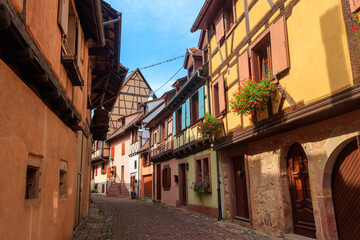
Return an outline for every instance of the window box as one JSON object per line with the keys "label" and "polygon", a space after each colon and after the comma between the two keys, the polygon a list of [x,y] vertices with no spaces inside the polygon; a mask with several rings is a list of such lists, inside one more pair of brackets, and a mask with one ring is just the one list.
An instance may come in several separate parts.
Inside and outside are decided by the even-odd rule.
{"label": "window box", "polygon": [[77,59],[75,55],[67,54],[62,54],[62,56],[61,61],[65,68],[67,72],[69,78],[73,85],[74,86],[84,86],[84,81],[80,73],[80,71],[77,63]]}

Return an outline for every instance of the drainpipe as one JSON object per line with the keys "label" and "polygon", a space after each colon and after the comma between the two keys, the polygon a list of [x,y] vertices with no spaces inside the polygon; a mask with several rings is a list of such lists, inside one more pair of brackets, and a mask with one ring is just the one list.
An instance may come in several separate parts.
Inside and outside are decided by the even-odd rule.
{"label": "drainpipe", "polygon": [[105,39],[104,28],[102,23],[103,21],[102,8],[101,1],[99,0],[94,0],[93,3],[94,3],[96,19],[97,21],[97,25],[98,33],[99,43],[101,46],[105,46]]}
{"label": "drainpipe", "polygon": [[[217,175],[217,186],[218,204],[218,220],[219,220],[223,218],[223,213],[222,208],[223,210],[222,197],[221,178],[221,172],[220,168],[219,155],[218,151],[216,151],[216,155]],[[198,77],[206,80],[207,92],[207,101],[208,111],[211,115],[210,98],[210,94],[209,90],[210,88],[209,83],[209,79],[202,76],[201,77],[199,70],[198,72]],[[213,144],[211,144],[211,149],[213,146]]]}

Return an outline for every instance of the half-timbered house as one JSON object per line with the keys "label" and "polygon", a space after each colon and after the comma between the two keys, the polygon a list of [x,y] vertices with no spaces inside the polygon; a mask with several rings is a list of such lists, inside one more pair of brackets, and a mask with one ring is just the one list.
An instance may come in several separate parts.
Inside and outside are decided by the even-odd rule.
{"label": "half-timbered house", "polygon": [[[356,201],[360,196],[360,167],[359,140],[360,118],[359,53],[360,41],[351,30],[355,24],[352,13],[360,7],[360,1],[344,0],[255,0],[251,1],[215,0],[205,2],[191,29],[192,32],[200,30],[206,44],[202,47],[208,55],[210,80],[211,112],[222,123],[224,131],[214,144],[214,149],[218,151],[220,161],[223,217],[275,236],[296,237],[300,235],[320,239],[360,239],[360,209]],[[259,83],[264,75],[277,87],[264,107],[254,112],[253,116],[237,114],[238,110],[228,103],[237,95],[237,90],[243,87],[243,80],[252,75],[254,83]]]}

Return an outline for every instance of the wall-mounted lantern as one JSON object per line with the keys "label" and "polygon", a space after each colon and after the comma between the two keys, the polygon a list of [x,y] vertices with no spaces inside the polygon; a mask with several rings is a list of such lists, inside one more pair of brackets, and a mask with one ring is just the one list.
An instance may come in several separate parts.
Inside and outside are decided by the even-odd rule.
{"label": "wall-mounted lantern", "polygon": [[174,180],[177,184],[178,180],[178,175],[174,175]]}
{"label": "wall-mounted lantern", "polygon": [[186,170],[190,169],[189,168],[189,163],[187,161],[185,164]]}

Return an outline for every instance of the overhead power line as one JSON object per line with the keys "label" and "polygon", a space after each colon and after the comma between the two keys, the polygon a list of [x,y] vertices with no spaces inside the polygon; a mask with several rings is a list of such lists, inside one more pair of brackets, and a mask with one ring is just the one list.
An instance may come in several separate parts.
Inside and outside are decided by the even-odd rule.
{"label": "overhead power line", "polygon": [[156,92],[163,87],[177,75],[183,68],[183,66],[181,66],[179,70],[168,80],[161,86],[156,90],[155,89],[154,94]]}

